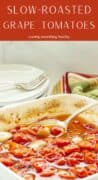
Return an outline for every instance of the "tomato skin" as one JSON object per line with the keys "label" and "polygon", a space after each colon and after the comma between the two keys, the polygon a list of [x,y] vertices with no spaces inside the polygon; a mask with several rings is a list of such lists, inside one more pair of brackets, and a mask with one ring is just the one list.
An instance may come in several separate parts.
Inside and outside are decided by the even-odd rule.
{"label": "tomato skin", "polygon": [[42,172],[45,167],[43,162],[35,162],[34,161],[33,166],[36,170],[38,173]]}
{"label": "tomato skin", "polygon": [[72,171],[68,170],[62,170],[60,171],[59,171],[58,175],[62,178],[66,179],[67,180],[73,180],[77,177],[76,176]]}
{"label": "tomato skin", "polygon": [[63,130],[61,127],[55,126],[51,128],[51,133],[53,136],[57,136],[61,134]]}
{"label": "tomato skin", "polygon": [[27,157],[34,154],[34,151],[27,148],[22,145],[12,141],[10,141],[8,142],[9,148],[10,153],[14,155],[16,158],[20,158]]}
{"label": "tomato skin", "polygon": [[57,161],[57,165],[61,166],[65,165],[66,161],[64,157],[62,157]]}
{"label": "tomato skin", "polygon": [[32,141],[32,137],[29,135],[27,135],[23,133],[17,133],[13,135],[13,141],[15,141],[17,143],[24,144],[28,142]]}
{"label": "tomato skin", "polygon": [[61,148],[71,143],[70,142],[69,140],[59,139],[58,139],[55,144],[59,147]]}
{"label": "tomato skin", "polygon": [[74,152],[80,152],[80,149],[78,145],[69,145],[65,147],[64,148],[65,155],[68,155]]}
{"label": "tomato skin", "polygon": [[95,152],[97,152],[98,154],[98,143],[96,143],[95,148]]}
{"label": "tomato skin", "polygon": [[74,166],[80,162],[75,158],[73,157],[68,157],[67,160],[67,164],[70,166]]}
{"label": "tomato skin", "polygon": [[7,166],[12,166],[14,163],[14,161],[9,158],[5,157],[7,158],[1,157],[0,160],[0,162]]}
{"label": "tomato skin", "polygon": [[33,152],[32,151],[27,149],[28,148],[23,148],[19,149],[16,149],[10,152],[17,158],[20,158],[27,157],[33,154]]}
{"label": "tomato skin", "polygon": [[74,157],[75,158],[79,161],[83,161],[83,154],[79,152],[73,152],[70,156],[70,157]]}
{"label": "tomato skin", "polygon": [[87,164],[91,164],[95,163],[96,158],[96,154],[92,152],[86,151],[84,153],[84,160]]}
{"label": "tomato skin", "polygon": [[43,170],[43,171],[40,175],[40,176],[45,177],[49,177],[55,175],[56,169],[52,167],[49,168],[45,170]]}
{"label": "tomato skin", "polygon": [[37,132],[39,128],[40,127],[33,127],[29,128],[27,127],[22,127],[20,130],[21,132],[25,134],[29,134],[33,136],[36,136]]}
{"label": "tomato skin", "polygon": [[98,167],[98,158],[96,158],[96,164]]}
{"label": "tomato skin", "polygon": [[47,172],[43,171],[40,175],[40,176],[45,177],[53,176],[54,174],[54,172],[52,171],[47,171],[49,172],[45,171]]}
{"label": "tomato skin", "polygon": [[35,168],[36,172],[41,173],[45,168],[46,170],[47,165],[45,160],[41,158],[36,158],[38,159],[34,158],[32,160],[31,158],[32,168]]}
{"label": "tomato skin", "polygon": [[58,160],[59,156],[58,151],[54,149],[50,148],[42,148],[41,153],[42,156],[46,158],[45,159],[49,162],[55,162],[53,161]]}
{"label": "tomato skin", "polygon": [[76,169],[76,174],[79,178],[83,178],[88,176],[89,174],[88,175],[88,170],[84,167],[76,167],[75,171]]}
{"label": "tomato skin", "polygon": [[51,152],[45,157],[48,162],[53,162],[58,159],[58,156],[54,153]]}
{"label": "tomato skin", "polygon": [[14,167],[18,169],[19,170],[30,167],[31,166],[32,166],[31,162],[25,162],[23,158],[22,161],[19,161],[14,164]]}

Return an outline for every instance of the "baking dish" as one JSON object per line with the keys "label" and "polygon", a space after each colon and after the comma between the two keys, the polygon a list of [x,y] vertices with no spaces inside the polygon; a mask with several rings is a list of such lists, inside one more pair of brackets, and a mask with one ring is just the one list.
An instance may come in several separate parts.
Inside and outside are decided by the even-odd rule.
{"label": "baking dish", "polygon": [[[80,108],[94,101],[96,101],[89,98],[82,96],[76,95],[70,94],[72,95],[66,94],[64,95],[56,95],[43,98],[36,100],[31,101],[29,102],[21,103],[10,105],[0,109],[0,131],[6,131],[13,128],[18,125],[27,125],[37,120],[48,116],[49,117],[57,116],[61,114],[71,114]],[[85,112],[80,115],[80,117],[84,118],[86,121],[91,123],[91,122],[97,125],[98,125],[98,106],[96,106]],[[98,174],[94,174],[86,178],[81,178],[84,180],[97,180],[98,178]],[[8,175],[6,173],[4,178],[8,179]],[[14,180],[14,172],[13,174],[11,170],[9,170],[13,175],[12,174]],[[2,174],[2,171],[0,171],[0,174]],[[1,177],[2,180],[5,179],[3,178]],[[23,178],[18,178],[21,179]]]}

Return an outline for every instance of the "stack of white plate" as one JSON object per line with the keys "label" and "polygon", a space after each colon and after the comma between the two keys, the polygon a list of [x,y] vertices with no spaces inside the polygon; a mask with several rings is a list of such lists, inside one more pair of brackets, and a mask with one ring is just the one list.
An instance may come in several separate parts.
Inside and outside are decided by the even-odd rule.
{"label": "stack of white plate", "polygon": [[24,101],[31,100],[42,96],[45,95],[48,89],[49,85],[49,79],[47,79],[47,81],[37,88],[33,90],[28,91],[21,89],[15,88],[17,87],[10,88],[10,87],[7,89],[3,89],[3,85],[9,83],[9,87],[11,83],[17,83],[26,82],[30,82],[32,80],[36,79],[43,71],[34,67],[28,65],[12,64],[3,64],[5,65],[0,65],[0,106],[8,105],[9,104]]}

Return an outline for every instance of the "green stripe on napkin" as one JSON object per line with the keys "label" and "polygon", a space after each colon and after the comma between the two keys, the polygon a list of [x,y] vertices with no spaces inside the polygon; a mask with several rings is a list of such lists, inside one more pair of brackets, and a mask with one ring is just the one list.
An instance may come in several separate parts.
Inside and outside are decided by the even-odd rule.
{"label": "green stripe on napkin", "polygon": [[61,78],[56,84],[53,88],[51,94],[66,93],[72,93],[82,95],[96,99],[98,99],[98,75],[89,75],[87,74],[75,73],[68,72],[64,74]]}

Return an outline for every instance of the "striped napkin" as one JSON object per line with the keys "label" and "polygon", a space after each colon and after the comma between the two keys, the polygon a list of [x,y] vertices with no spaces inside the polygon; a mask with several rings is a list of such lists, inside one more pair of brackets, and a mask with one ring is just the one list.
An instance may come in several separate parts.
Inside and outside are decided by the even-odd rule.
{"label": "striped napkin", "polygon": [[56,84],[53,88],[51,92],[51,94],[69,93],[72,93],[82,95],[96,99],[98,99],[98,75],[94,74],[87,74],[72,72],[66,72]]}

